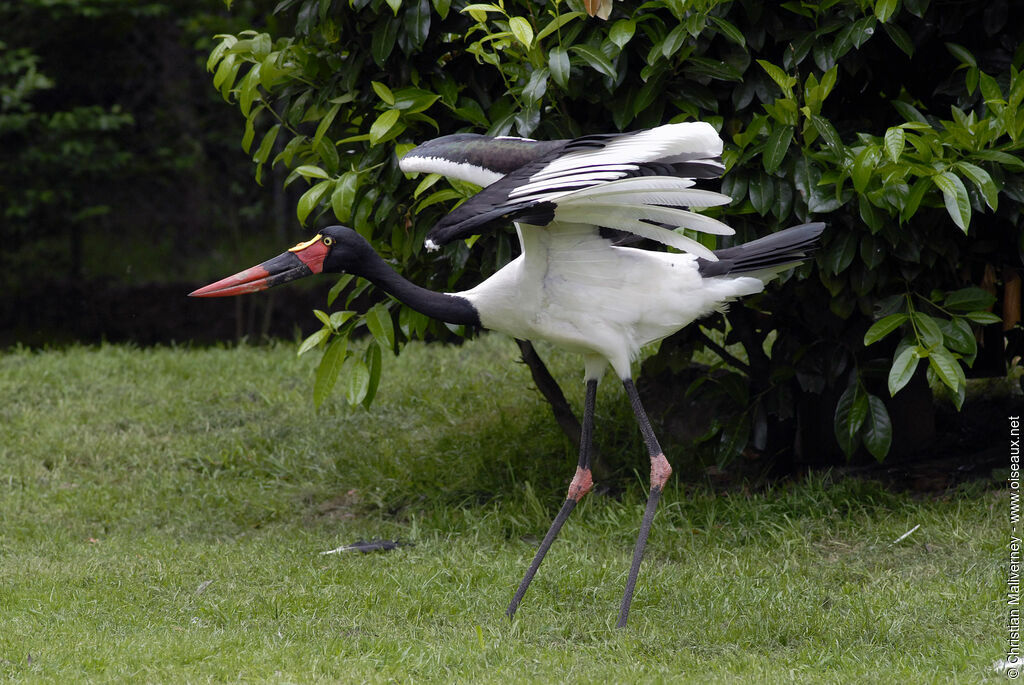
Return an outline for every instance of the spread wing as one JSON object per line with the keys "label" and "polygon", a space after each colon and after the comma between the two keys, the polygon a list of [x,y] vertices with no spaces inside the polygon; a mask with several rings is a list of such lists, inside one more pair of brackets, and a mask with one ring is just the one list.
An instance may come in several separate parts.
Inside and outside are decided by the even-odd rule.
{"label": "spread wing", "polygon": [[[723,144],[714,129],[707,123],[679,123],[631,133],[595,135],[547,144],[529,140],[518,145],[520,166],[499,173],[500,163],[479,164],[489,169],[495,180],[443,219],[427,235],[427,248],[432,248],[516,221],[522,225],[546,226],[553,223],[582,223],[621,230],[687,251],[712,261],[717,258],[710,250],[673,229],[684,228],[707,233],[730,235],[734,230],[719,221],[684,208],[700,208],[730,203],[730,197],[694,187],[696,179],[717,178],[725,170],[720,158]],[[448,173],[461,151],[433,140],[413,150],[401,163],[403,170]],[[474,140],[480,146],[495,145],[492,156],[503,159],[500,148],[509,146],[500,139]]]}

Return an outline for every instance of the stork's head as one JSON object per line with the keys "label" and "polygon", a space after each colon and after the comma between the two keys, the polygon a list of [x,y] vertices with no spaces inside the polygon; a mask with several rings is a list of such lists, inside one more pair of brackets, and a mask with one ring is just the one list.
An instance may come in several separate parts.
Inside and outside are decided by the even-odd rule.
{"label": "stork's head", "polygon": [[192,292],[189,296],[204,297],[216,297],[229,296],[260,291],[317,273],[339,273],[343,272],[358,273],[359,264],[365,261],[367,251],[372,251],[367,242],[353,229],[342,226],[332,226],[322,230],[310,240],[300,243],[280,255],[269,260]]}

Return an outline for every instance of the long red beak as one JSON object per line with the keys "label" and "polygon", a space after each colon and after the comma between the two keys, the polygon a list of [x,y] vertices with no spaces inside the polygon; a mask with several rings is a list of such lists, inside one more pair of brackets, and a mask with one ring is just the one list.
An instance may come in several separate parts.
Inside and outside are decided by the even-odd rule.
{"label": "long red beak", "polygon": [[322,271],[324,259],[329,249],[317,238],[302,244],[272,259],[189,293],[189,297],[223,297],[255,292],[286,283]]}

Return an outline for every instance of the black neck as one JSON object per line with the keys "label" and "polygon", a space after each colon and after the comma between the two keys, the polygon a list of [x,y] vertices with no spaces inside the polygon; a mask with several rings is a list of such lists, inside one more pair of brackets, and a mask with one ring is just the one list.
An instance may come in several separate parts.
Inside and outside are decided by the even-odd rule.
{"label": "black neck", "polygon": [[437,292],[421,287],[407,280],[390,267],[372,248],[360,264],[360,275],[367,279],[405,304],[419,312],[437,320],[458,325],[480,326],[479,316],[474,306],[466,299],[460,296]]}

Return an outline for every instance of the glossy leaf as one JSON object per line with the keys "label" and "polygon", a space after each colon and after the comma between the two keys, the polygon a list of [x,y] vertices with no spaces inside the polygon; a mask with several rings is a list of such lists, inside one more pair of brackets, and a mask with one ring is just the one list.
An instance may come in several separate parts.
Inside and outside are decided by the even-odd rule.
{"label": "glossy leaf", "polygon": [[305,178],[329,179],[329,176],[326,171],[314,165],[303,165],[295,168],[295,173]]}
{"label": "glossy leaf", "polygon": [[914,347],[907,347],[901,350],[898,350],[889,372],[888,379],[888,389],[892,397],[910,381],[916,369],[919,358],[917,351]]}
{"label": "glossy leaf", "polygon": [[989,312],[981,311],[974,311],[966,314],[965,316],[973,322],[985,325],[1001,323],[1002,319],[998,316]]}
{"label": "glossy leaf", "polygon": [[965,186],[957,175],[947,171],[930,177],[932,181],[942,192],[945,205],[947,212],[957,226],[966,233],[971,219],[971,207],[968,193]]}
{"label": "glossy leaf", "polygon": [[769,76],[779,87],[788,99],[793,96],[792,89],[798,82],[796,78],[787,74],[783,69],[765,60],[760,59],[756,61],[765,71]]}
{"label": "glossy leaf", "polygon": [[535,41],[539,42],[551,34],[557,31],[570,22],[576,19],[587,16],[584,12],[567,12],[561,14],[546,25],[536,34]]}
{"label": "glossy leaf", "polygon": [[300,356],[324,342],[329,336],[331,332],[330,328],[325,327],[319,329],[307,337],[300,345],[297,352],[297,356]]}
{"label": "glossy leaf", "polygon": [[905,146],[905,130],[896,126],[888,129],[885,135],[884,140],[885,149],[888,156],[893,162],[898,162]]}
{"label": "glossy leaf", "polygon": [[617,75],[614,67],[607,57],[601,52],[588,45],[574,45],[570,49],[582,58],[590,67],[608,77],[614,79]]}
{"label": "glossy leaf", "polygon": [[550,72],[548,68],[543,67],[534,71],[530,76],[522,92],[523,97],[529,102],[540,102],[547,90],[547,83]]}
{"label": "glossy leaf", "polygon": [[335,186],[330,199],[332,210],[337,220],[345,225],[350,219],[354,202],[359,183],[359,176],[357,172],[349,171],[342,175]]}
{"label": "glossy leaf", "polygon": [[875,0],[874,13],[878,20],[884,23],[888,21],[891,18],[899,4],[899,0]]}
{"label": "glossy leaf", "polygon": [[897,329],[909,319],[908,315],[904,313],[897,313],[885,317],[873,324],[865,334],[863,343],[866,346],[873,344],[884,338]]}
{"label": "glossy leaf", "polygon": [[720,33],[734,43],[742,47],[746,47],[746,40],[742,32],[733,24],[723,18],[709,14],[708,18]]}
{"label": "glossy leaf", "polygon": [[869,411],[869,404],[867,396],[860,384],[855,381],[844,392],[838,402],[834,416],[834,433],[841,448],[848,458],[856,449],[860,441],[860,432]]}
{"label": "glossy leaf", "polygon": [[632,19],[620,19],[614,23],[609,31],[609,40],[621,49],[631,40],[635,32],[636,24]]}
{"label": "glossy leaf", "polygon": [[564,89],[568,87],[570,72],[570,62],[568,54],[564,48],[558,46],[553,48],[548,55],[548,62],[550,74],[557,84]]}
{"label": "glossy leaf", "polygon": [[371,81],[371,87],[380,99],[392,108],[395,104],[395,97],[391,90],[384,84],[377,81]]}
{"label": "glossy leaf", "polygon": [[297,204],[297,215],[300,223],[304,224],[307,217],[318,205],[323,196],[333,185],[335,181],[326,180],[318,183],[307,190],[300,198]]}
{"label": "glossy leaf", "polygon": [[932,370],[945,385],[955,392],[964,381],[964,374],[962,369],[959,364],[950,352],[943,347],[940,347],[931,351],[929,358],[929,365]]}
{"label": "glossy leaf", "polygon": [[944,299],[943,304],[944,307],[956,311],[966,312],[989,308],[996,302],[996,297],[988,291],[978,287],[971,286],[948,293]]}
{"label": "glossy leaf", "polygon": [[368,394],[371,376],[370,371],[366,364],[363,360],[356,357],[350,357],[349,362],[346,366],[346,373],[348,381],[346,396],[347,401],[350,405],[354,405],[362,403]]}
{"label": "glossy leaf", "polygon": [[533,44],[534,33],[532,27],[527,19],[520,17],[511,17],[509,20],[509,28],[513,35],[524,47],[529,48]]}
{"label": "glossy leaf", "polygon": [[398,126],[400,115],[399,109],[390,109],[379,115],[371,126],[369,134],[371,144],[376,145],[388,138],[393,137],[395,130]]}
{"label": "glossy leaf", "polygon": [[336,382],[346,357],[348,341],[346,337],[337,337],[329,344],[322,357],[315,374],[313,397],[315,407],[319,408],[330,393]]}
{"label": "glossy leaf", "polygon": [[879,149],[873,146],[867,146],[855,157],[851,173],[851,178],[853,182],[854,188],[858,193],[863,193],[866,189],[876,166],[879,160]]}
{"label": "glossy leaf", "polygon": [[393,353],[395,346],[395,336],[394,327],[390,312],[383,303],[378,303],[368,311],[365,316],[365,320],[368,328],[378,344],[384,349]]}
{"label": "glossy leaf", "polygon": [[767,140],[763,157],[763,165],[766,172],[773,173],[780,165],[789,149],[795,129],[791,126],[775,126],[772,131]]}
{"label": "glossy leaf", "polygon": [[375,398],[381,376],[382,366],[382,357],[381,348],[376,345],[371,345],[366,348],[364,356],[364,360],[368,370],[369,374],[366,391],[361,403],[365,408],[369,408]]}
{"label": "glossy leaf", "polygon": [[893,437],[893,428],[890,416],[882,400],[874,395],[867,394],[868,410],[865,420],[863,435],[863,443],[868,450],[878,461],[882,461],[889,451]]}
{"label": "glossy leaf", "polygon": [[982,168],[968,162],[962,161],[956,164],[955,168],[974,183],[981,192],[989,208],[995,211],[998,207],[998,189],[990,174]]}

